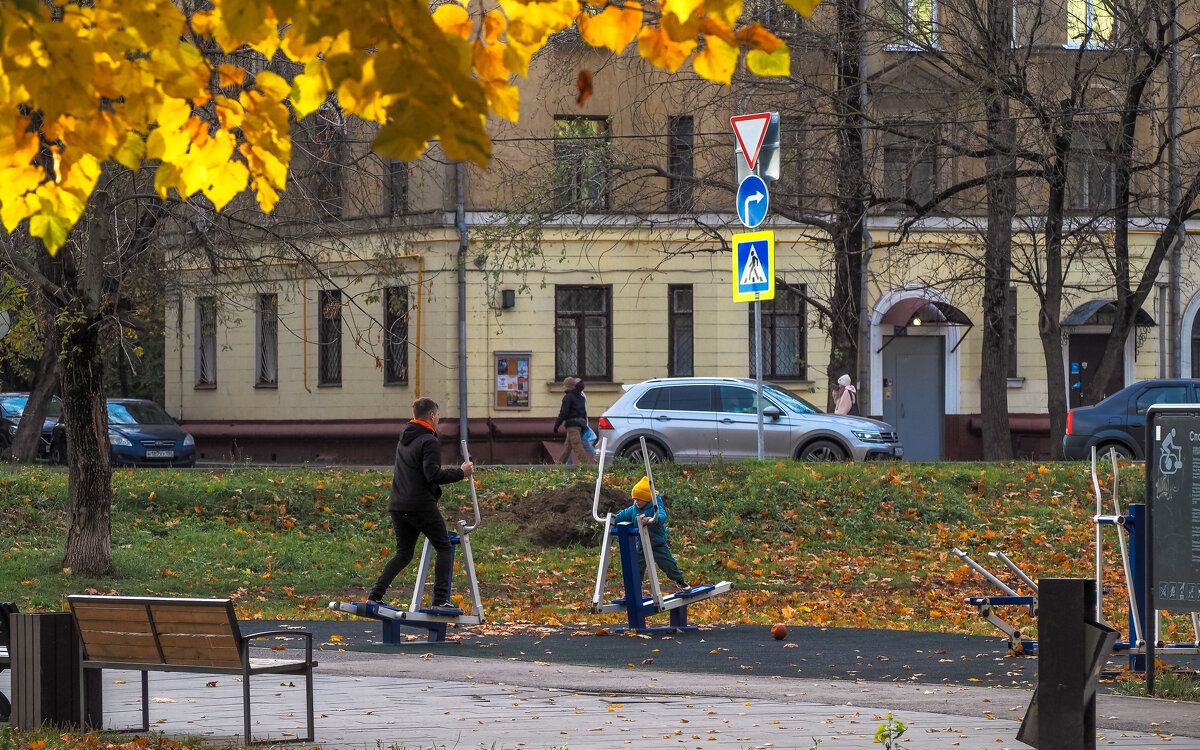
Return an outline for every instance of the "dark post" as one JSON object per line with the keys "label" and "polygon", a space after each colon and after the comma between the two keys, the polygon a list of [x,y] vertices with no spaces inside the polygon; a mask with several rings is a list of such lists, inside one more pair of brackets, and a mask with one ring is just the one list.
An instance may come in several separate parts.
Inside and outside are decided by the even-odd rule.
{"label": "dark post", "polygon": [[[73,617],[69,612],[53,613],[16,613],[11,616],[12,725],[22,730],[32,730],[45,724],[79,727],[83,725],[80,715],[80,641]],[[102,713],[101,670],[90,670],[86,676],[87,706],[87,728],[101,727]]]}
{"label": "dark post", "polygon": [[1095,694],[1098,678],[1118,634],[1116,630],[1097,622],[1095,607],[1095,582],[1091,579],[1040,579],[1038,583],[1039,612],[1038,617],[1038,685],[1017,737],[1019,741],[1041,750],[1096,750]]}

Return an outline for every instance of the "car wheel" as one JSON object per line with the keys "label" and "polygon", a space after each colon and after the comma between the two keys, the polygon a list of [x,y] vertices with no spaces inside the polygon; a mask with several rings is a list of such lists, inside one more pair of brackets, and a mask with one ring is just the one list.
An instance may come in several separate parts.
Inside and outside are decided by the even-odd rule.
{"label": "car wheel", "polygon": [[846,461],[847,455],[843,448],[835,442],[830,440],[818,440],[809,444],[802,449],[798,457],[802,461],[814,462],[825,461]]}
{"label": "car wheel", "polygon": [[[651,462],[659,463],[671,460],[670,456],[664,448],[657,442],[650,440],[646,440],[646,451]],[[618,454],[619,457],[628,459],[640,464],[644,462],[641,446],[639,442],[633,442],[621,450]]]}
{"label": "car wheel", "polygon": [[49,462],[54,465],[65,465],[67,461],[66,454],[65,444],[56,442],[52,444],[48,456]]}
{"label": "car wheel", "polygon": [[1118,461],[1130,461],[1135,459],[1133,453],[1124,443],[1114,442],[1097,445],[1097,460],[1108,460],[1110,449],[1114,449],[1116,453]]}

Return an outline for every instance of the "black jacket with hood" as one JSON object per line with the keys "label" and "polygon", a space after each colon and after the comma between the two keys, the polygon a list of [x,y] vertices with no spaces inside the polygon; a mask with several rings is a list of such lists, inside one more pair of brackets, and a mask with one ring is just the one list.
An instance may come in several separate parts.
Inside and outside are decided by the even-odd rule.
{"label": "black jacket with hood", "polygon": [[587,425],[586,401],[581,390],[573,388],[564,395],[558,416],[553,427],[555,432],[564,424],[568,427],[577,427],[581,429]]}
{"label": "black jacket with hood", "polygon": [[441,485],[461,481],[466,477],[460,467],[442,467],[440,441],[431,429],[414,421],[408,423],[401,435],[397,447],[393,482],[388,507],[388,511],[416,511],[436,509],[441,493]]}

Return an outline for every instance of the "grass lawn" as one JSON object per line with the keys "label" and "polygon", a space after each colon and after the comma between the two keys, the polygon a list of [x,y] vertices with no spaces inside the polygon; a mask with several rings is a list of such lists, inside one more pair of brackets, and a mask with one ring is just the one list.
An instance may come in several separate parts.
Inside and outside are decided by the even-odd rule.
{"label": "grass lawn", "polygon": [[[689,619],[698,623],[789,623],[997,634],[962,601],[971,594],[998,593],[951,553],[956,545],[993,570],[987,551],[1002,550],[1032,576],[1087,577],[1094,575],[1092,515],[1096,508],[1087,467],[1081,463],[886,463],[807,465],[788,460],[662,467],[655,476],[668,508],[672,549],[691,582],[730,580],[732,592],[693,606]],[[16,601],[22,610],[61,610],[70,593],[233,597],[242,618],[283,619],[339,618],[325,608],[331,598],[361,598],[393,550],[386,509],[391,477],[384,472],[248,469],[215,471],[121,470],[114,475],[112,538],[115,574],[102,579],[83,578],[61,568],[66,519],[66,473],[42,468],[0,468],[0,599]],[[590,518],[596,467],[554,470],[481,469],[476,476],[483,521],[471,537],[486,612],[491,628],[616,623],[621,617],[590,613],[601,526]],[[1113,528],[1106,527],[1107,617],[1124,623],[1124,588]],[[605,474],[602,511],[620,509],[641,472],[640,466],[617,464]],[[441,504],[449,519],[470,518],[468,484],[448,485]],[[1144,497],[1143,466],[1122,466],[1120,495],[1127,501]],[[412,565],[388,593],[404,603],[411,594]],[[614,562],[610,590],[620,588]],[[457,596],[466,576],[455,576]],[[1014,576],[999,574],[1015,588]]]}

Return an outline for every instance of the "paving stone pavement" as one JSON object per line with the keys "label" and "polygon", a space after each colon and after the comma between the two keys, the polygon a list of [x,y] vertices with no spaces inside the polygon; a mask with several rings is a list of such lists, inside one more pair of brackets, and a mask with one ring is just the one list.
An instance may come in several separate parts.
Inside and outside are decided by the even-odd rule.
{"label": "paving stone pavement", "polygon": [[[633,672],[629,670],[469,658],[434,653],[393,655],[322,652],[315,680],[316,745],[327,748],[531,750],[535,749],[608,750],[615,748],[773,748],[878,750],[874,734],[890,713],[907,727],[898,746],[924,750],[1025,748],[1014,739],[1030,693],[1023,690],[901,685],[860,681],[842,683],[759,677],[740,679],[712,675]],[[222,675],[150,673],[151,725],[168,736],[240,744],[242,701],[240,679]],[[251,684],[256,737],[286,740],[304,733],[304,680],[256,676]],[[140,719],[138,673],[105,671],[105,728],[136,725]],[[1200,739],[1109,727],[1099,731],[1097,748],[1200,750]],[[951,698],[987,706],[971,715],[888,707],[906,705],[946,705]],[[1102,696],[1101,716],[1121,705],[1138,717],[1160,701]],[[0,674],[0,690],[8,692],[8,672]]]}

